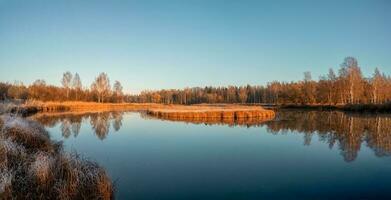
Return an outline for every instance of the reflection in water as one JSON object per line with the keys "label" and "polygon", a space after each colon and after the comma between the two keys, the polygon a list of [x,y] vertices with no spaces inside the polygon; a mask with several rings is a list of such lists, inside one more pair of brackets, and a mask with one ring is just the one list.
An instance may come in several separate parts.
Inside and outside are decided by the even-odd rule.
{"label": "reflection in water", "polygon": [[304,145],[310,145],[312,137],[315,133],[318,135],[321,141],[328,143],[330,148],[338,145],[344,160],[348,162],[356,159],[360,150],[361,145],[365,142],[367,146],[373,150],[377,156],[391,156],[391,115],[361,115],[348,114],[336,111],[325,112],[313,111],[282,111],[278,113],[278,120],[267,122],[266,123],[268,131],[274,134],[290,132],[304,133]]}
{"label": "reflection in water", "polygon": [[147,114],[148,113],[143,112],[140,114],[142,118],[147,119],[157,119],[167,121],[173,121],[189,123],[194,124],[215,125],[223,125],[231,127],[240,126],[249,128],[253,126],[258,126],[263,124],[267,121],[273,120],[275,116],[269,116],[261,118],[254,117],[244,118],[174,118],[159,116],[159,117]]}
{"label": "reflection in water", "polygon": [[[72,122],[72,129],[71,127],[74,137],[77,137],[80,131],[81,125],[81,120],[80,121]],[[83,118],[79,118],[81,119]]]}
{"label": "reflection in water", "polygon": [[[303,134],[304,145],[310,145],[313,135],[317,134],[321,141],[329,144],[329,147],[332,148],[337,144],[345,161],[349,162],[356,159],[360,150],[361,145],[365,142],[367,146],[373,150],[376,156],[391,156],[391,115],[387,115],[349,114],[337,111],[290,111],[286,110],[277,112],[277,116],[275,120],[271,120],[266,119],[265,121],[247,119],[244,121],[203,121],[186,121],[184,122],[198,124],[202,123],[208,125],[219,124],[223,124],[231,126],[245,126],[249,127],[266,126],[269,133],[276,134],[280,133],[285,134],[289,132]],[[152,118],[145,115],[142,116],[145,118]],[[164,119],[163,120],[175,121],[176,120]]]}
{"label": "reflection in water", "polygon": [[[303,145],[310,145],[314,134],[323,142],[328,144],[330,148],[337,146],[340,150],[345,161],[349,162],[356,159],[362,145],[364,144],[374,151],[376,156],[391,156],[391,115],[379,115],[348,114],[337,111],[294,111],[279,111],[275,120],[269,121],[240,121],[236,122],[228,121],[212,121],[208,122],[194,121],[188,121],[185,123],[205,124],[209,125],[216,124],[222,124],[230,126],[242,126],[251,127],[266,126],[268,132],[274,134],[284,134],[288,133],[303,134]],[[117,131],[122,127],[123,112],[105,112],[103,113],[74,114],[52,115],[38,115],[34,118],[46,126],[52,127],[59,123],[64,138],[68,138],[72,132],[75,138],[79,133],[83,119],[89,120],[92,129],[97,137],[102,140],[106,138],[110,131],[110,125],[112,124],[114,130]],[[151,119],[145,113],[141,113],[141,116],[146,119]]]}
{"label": "reflection in water", "polygon": [[109,132],[109,128],[110,124],[109,121],[110,117],[110,113],[98,113],[100,114],[91,115],[90,118],[90,123],[97,137],[102,140],[106,138],[106,136]]}
{"label": "reflection in water", "polygon": [[38,121],[47,127],[53,127],[60,123],[60,127],[62,134],[63,138],[69,138],[73,132],[73,137],[77,137],[80,131],[82,123],[84,119],[90,122],[91,128],[94,132],[97,137],[101,140],[105,139],[110,131],[110,123],[112,120],[112,124],[115,131],[117,131],[122,127],[123,113],[121,112],[103,112],[101,113],[80,113],[82,114],[74,113],[64,114],[40,115],[34,116],[34,119]]}
{"label": "reflection in water", "polygon": [[64,138],[69,138],[69,137],[71,134],[71,123],[69,119],[65,118],[66,119],[62,119],[61,122],[61,127],[60,125],[62,133],[62,134]]}
{"label": "reflection in water", "polygon": [[115,131],[119,131],[122,125],[123,115],[123,113],[119,112],[112,112],[113,123],[113,127]]}

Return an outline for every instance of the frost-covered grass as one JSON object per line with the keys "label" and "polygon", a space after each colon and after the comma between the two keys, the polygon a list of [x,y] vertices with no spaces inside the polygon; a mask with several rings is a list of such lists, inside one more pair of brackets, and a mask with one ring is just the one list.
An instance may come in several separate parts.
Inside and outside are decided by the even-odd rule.
{"label": "frost-covered grass", "polygon": [[14,106],[15,108],[15,104],[8,102],[0,102],[0,114],[7,113],[9,113]]}
{"label": "frost-covered grass", "polygon": [[113,199],[114,189],[112,182],[104,169],[100,167],[97,163],[87,160],[74,153],[65,153],[62,149],[61,143],[54,142],[50,139],[49,135],[41,125],[33,121],[7,116],[0,116],[0,199]]}

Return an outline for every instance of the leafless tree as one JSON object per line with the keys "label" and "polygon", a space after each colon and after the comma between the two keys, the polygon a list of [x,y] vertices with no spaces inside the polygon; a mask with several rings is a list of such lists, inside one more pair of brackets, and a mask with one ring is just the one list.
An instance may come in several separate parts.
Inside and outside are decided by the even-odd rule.
{"label": "leafless tree", "polygon": [[95,81],[91,86],[91,90],[96,92],[98,97],[98,102],[104,102],[104,98],[108,96],[110,93],[110,82],[108,77],[107,74],[102,72],[103,73],[100,73],[98,77],[96,77]]}
{"label": "leafless tree", "polygon": [[61,82],[63,86],[66,90],[67,101],[68,99],[69,101],[69,92],[71,85],[72,78],[72,74],[68,71],[64,73],[62,78]]}
{"label": "leafless tree", "polygon": [[76,100],[78,100],[78,94],[82,89],[82,83],[80,77],[78,73],[75,73],[74,78],[73,76],[72,86],[76,93]]}
{"label": "leafless tree", "polygon": [[120,82],[119,81],[115,81],[114,85],[113,86],[113,90],[115,97],[116,101],[118,102],[122,102],[123,90],[123,88]]}

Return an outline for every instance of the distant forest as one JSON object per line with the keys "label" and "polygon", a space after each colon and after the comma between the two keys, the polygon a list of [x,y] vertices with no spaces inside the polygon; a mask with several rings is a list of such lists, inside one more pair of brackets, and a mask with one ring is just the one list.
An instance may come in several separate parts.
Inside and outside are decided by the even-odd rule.
{"label": "distant forest", "polygon": [[300,104],[305,105],[320,104],[324,105],[347,104],[382,104],[391,101],[391,77],[382,73],[376,68],[370,77],[364,77],[356,59],[352,57],[346,57],[341,65],[337,74],[331,68],[328,74],[320,77],[317,81],[313,80],[310,72],[305,72],[303,80],[295,82],[284,82],[274,81],[269,83],[265,86],[251,86],[205,87],[203,88],[199,87],[180,89],[175,89],[152,91],[144,91],[137,95],[127,95],[123,93],[122,84],[116,80],[112,88],[109,79],[106,73],[101,73],[89,87],[83,87],[80,78],[78,74],[73,75],[69,72],[64,73],[61,82],[63,87],[59,87],[51,85],[47,85],[44,80],[36,80],[33,84],[26,86],[19,82],[12,83],[0,83],[0,100],[13,99],[49,101],[84,101],[107,102],[126,102],[149,103],[180,104],[215,103],[247,103],[284,104]]}

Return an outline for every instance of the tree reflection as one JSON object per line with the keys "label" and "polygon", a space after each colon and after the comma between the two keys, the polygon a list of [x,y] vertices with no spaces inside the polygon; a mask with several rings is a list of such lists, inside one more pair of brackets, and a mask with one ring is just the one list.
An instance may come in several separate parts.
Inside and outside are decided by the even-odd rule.
{"label": "tree reflection", "polygon": [[309,145],[313,134],[317,134],[322,142],[328,143],[330,148],[333,148],[337,143],[341,154],[345,161],[349,162],[356,159],[363,143],[365,143],[370,148],[374,150],[376,156],[387,156],[391,155],[391,116],[387,115],[356,115],[335,111],[324,112],[314,111],[280,111],[277,116],[278,120],[270,121],[265,123],[267,127],[268,132],[275,134],[288,131],[296,133],[304,133],[304,144]]}
{"label": "tree reflection", "polygon": [[[303,134],[303,145],[311,145],[313,139],[317,138],[322,142],[328,144],[329,148],[337,148],[345,161],[350,162],[356,159],[362,146],[365,145],[372,150],[376,156],[391,156],[391,115],[379,114],[374,115],[364,114],[352,114],[336,111],[278,111],[275,120],[253,120],[249,119],[241,120],[216,120],[184,121],[189,123],[213,125],[218,124],[232,126],[259,127],[265,127],[268,132],[272,134]],[[82,122],[89,119],[91,127],[97,137],[102,140],[106,138],[110,131],[110,125],[113,125],[113,130],[118,131],[122,126],[123,112],[106,112],[104,113],[91,113],[55,115],[51,116],[47,115],[37,116],[35,119],[46,126],[54,127],[60,122],[60,129],[64,138],[69,138],[72,132],[75,138],[78,136]],[[142,112],[141,117],[149,119],[151,117]]]}
{"label": "tree reflection", "polygon": [[38,115],[33,118],[38,121],[47,127],[54,127],[58,124],[60,124],[60,130],[64,138],[69,138],[73,134],[74,137],[77,137],[79,135],[83,119],[87,120],[89,119],[91,127],[97,137],[102,140],[106,138],[110,130],[110,126],[111,122],[115,131],[119,131],[122,126],[123,112],[104,112],[100,113],[81,113],[55,114],[49,115],[51,114]]}
{"label": "tree reflection", "polygon": [[110,125],[109,121],[110,117],[110,113],[95,113],[90,116],[90,123],[97,137],[102,140],[106,138],[107,134],[109,133]]}
{"label": "tree reflection", "polygon": [[69,137],[71,134],[71,124],[69,119],[62,119],[61,122],[60,129],[61,127],[62,136],[65,138],[69,138]]}
{"label": "tree reflection", "polygon": [[73,137],[77,137],[79,133],[81,128],[82,118],[83,117],[76,117],[75,120],[72,120],[72,127],[71,127],[73,135],[75,136]]}
{"label": "tree reflection", "polygon": [[122,112],[112,112],[113,123],[113,127],[115,131],[119,131],[122,126],[123,114]]}

